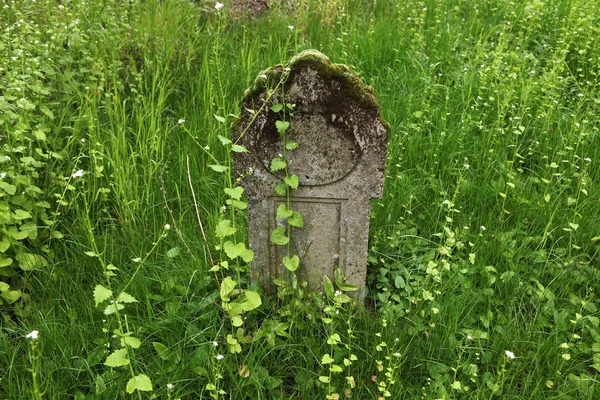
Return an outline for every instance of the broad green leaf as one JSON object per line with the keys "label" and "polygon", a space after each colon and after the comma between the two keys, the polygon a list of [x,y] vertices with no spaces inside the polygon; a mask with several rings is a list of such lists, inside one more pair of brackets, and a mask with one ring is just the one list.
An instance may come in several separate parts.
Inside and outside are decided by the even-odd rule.
{"label": "broad green leaf", "polygon": [[286,162],[282,159],[278,157],[273,159],[272,159],[270,168],[272,172],[278,171],[283,169],[287,166]]}
{"label": "broad green leaf", "polygon": [[219,140],[220,140],[223,145],[231,144],[233,142],[230,139],[225,137],[221,135],[218,135]]}
{"label": "broad green leaf", "polygon": [[20,298],[22,294],[20,290],[9,290],[5,291],[2,291],[0,297],[2,297],[6,303],[11,304],[15,302]]}
{"label": "broad green leaf", "polygon": [[292,175],[285,178],[284,179],[285,183],[289,185],[290,188],[296,189],[298,188],[299,180],[298,176],[294,175]]}
{"label": "broad green leaf", "polygon": [[250,151],[245,147],[241,145],[239,145],[233,144],[231,148],[232,151],[234,152],[241,153],[245,153]]}
{"label": "broad green leaf", "polygon": [[326,294],[328,298],[333,298],[334,294],[334,288],[332,283],[328,276],[324,275],[323,279],[324,283],[324,287]]}
{"label": "broad green leaf", "polygon": [[277,130],[281,136],[282,135],[285,134],[290,125],[291,124],[287,121],[282,121],[278,120],[277,122],[276,120],[276,126]]}
{"label": "broad green leaf", "polygon": [[220,165],[216,165],[215,164],[211,165],[208,165],[208,167],[209,167],[213,170],[220,173],[220,172],[224,172],[228,170],[228,167]]}
{"label": "broad green leaf", "polygon": [[0,268],[6,267],[11,265],[13,261],[13,259],[8,257],[3,256],[5,255],[0,255]]}
{"label": "broad green leaf", "polygon": [[177,257],[180,253],[180,248],[178,247],[174,247],[170,249],[166,252],[167,259],[168,258],[173,258]]}
{"label": "broad green leaf", "polygon": [[129,380],[126,386],[127,393],[132,394],[135,390],[142,391],[152,391],[152,384],[150,378],[144,374],[140,374],[135,376]]}
{"label": "broad green leaf", "polygon": [[228,276],[222,280],[220,290],[220,294],[221,298],[225,301],[229,300],[228,296],[234,289],[237,284],[237,282],[232,279]]}
{"label": "broad green leaf", "polygon": [[344,370],[338,365],[332,365],[330,368],[330,372],[335,373],[340,373]]}
{"label": "broad green leaf", "polygon": [[232,326],[237,327],[239,327],[243,325],[243,321],[241,317],[237,316],[232,316],[232,321],[231,319]]}
{"label": "broad green leaf", "polygon": [[322,358],[321,364],[325,365],[333,362],[334,361],[332,357],[327,353],[323,355]]}
{"label": "broad green leaf", "polygon": [[3,238],[0,242],[0,253],[3,253],[10,247],[10,243],[8,239],[7,238]]}
{"label": "broad green leaf", "polygon": [[113,293],[111,290],[101,285],[96,285],[93,294],[96,308],[99,304],[100,304],[106,300],[110,299],[112,297]]}
{"label": "broad green leaf", "polygon": [[40,141],[46,141],[47,139],[46,135],[43,131],[39,130],[36,130],[32,132],[35,138]]}
{"label": "broad green leaf", "polygon": [[327,344],[334,345],[340,343],[341,341],[340,335],[336,333],[335,333],[331,335],[330,336],[327,340]]}
{"label": "broad green leaf", "polygon": [[221,123],[225,123],[225,118],[220,116],[216,114],[214,114],[215,119]]}
{"label": "broad green leaf", "polygon": [[248,203],[243,201],[228,199],[226,200],[226,204],[238,209],[243,210],[247,209],[248,205]]}
{"label": "broad green leaf", "polygon": [[329,382],[330,384],[330,378],[327,376],[319,376],[319,378],[318,378],[320,382],[328,384]]}
{"label": "broad green leaf", "polygon": [[280,204],[277,209],[276,216],[279,219],[286,219],[292,216],[293,212],[293,211],[287,208],[285,204]]}
{"label": "broad green leaf", "polygon": [[32,215],[28,212],[24,210],[19,209],[15,211],[13,216],[15,219],[20,220],[32,218]]}
{"label": "broad green leaf", "polygon": [[15,195],[16,191],[16,186],[3,182],[0,181],[0,189],[3,189],[7,194],[11,195]]}
{"label": "broad green leaf", "polygon": [[277,227],[272,233],[270,237],[271,242],[277,245],[285,245],[289,242],[289,238],[285,234],[285,228],[283,227]]}
{"label": "broad green leaf", "polygon": [[138,301],[134,298],[134,297],[129,294],[125,292],[122,292],[118,295],[117,300],[118,302],[125,303],[133,303]]}
{"label": "broad green leaf", "polygon": [[251,308],[249,309],[254,309],[259,307],[262,303],[260,295],[257,292],[249,290],[246,290],[244,293],[248,303]]}
{"label": "broad green leaf", "polygon": [[296,142],[292,141],[286,141],[285,144],[285,148],[288,150],[294,150],[300,145]]}
{"label": "broad green leaf", "polygon": [[153,346],[158,355],[161,359],[166,360],[168,359],[170,353],[168,347],[163,344],[159,342],[152,342]]}
{"label": "broad green leaf", "polygon": [[0,281],[0,292],[3,292],[9,290],[10,286],[7,283],[3,282]]}
{"label": "broad green leaf", "polygon": [[292,272],[296,271],[299,265],[300,261],[298,255],[293,255],[291,258],[287,256],[283,256],[283,263],[286,268],[287,269],[291,272]]}
{"label": "broad green leaf", "polygon": [[112,303],[114,304],[110,304],[105,308],[104,313],[106,315],[110,315],[114,313],[118,310],[122,310],[124,307],[124,305],[117,303]]}
{"label": "broad green leaf", "polygon": [[270,107],[271,111],[278,113],[279,112],[283,110],[283,105],[279,103],[275,103]]}
{"label": "broad green leaf", "polygon": [[289,225],[297,227],[303,227],[304,225],[303,217],[302,216],[299,212],[295,211],[294,211],[291,217],[287,221]]}
{"label": "broad green leaf", "polygon": [[220,238],[223,238],[232,235],[236,233],[236,228],[232,227],[231,225],[231,221],[229,220],[221,220],[217,226],[216,231],[216,236]]}
{"label": "broad green leaf", "polygon": [[41,269],[49,264],[47,260],[43,257],[39,255],[28,253],[22,252],[14,256],[19,263],[19,267],[23,270],[30,271],[28,270]]}
{"label": "broad green leaf", "polygon": [[343,283],[339,285],[338,286],[339,290],[344,291],[355,291],[359,290],[359,286]]}
{"label": "broad green leaf", "polygon": [[138,338],[131,336],[128,336],[121,338],[121,344],[123,347],[127,346],[132,348],[135,349],[139,348],[141,346],[141,342]]}
{"label": "broad green leaf", "polygon": [[277,195],[281,196],[285,196],[287,193],[288,186],[285,182],[281,182],[277,184],[274,189]]}
{"label": "broad green leaf", "polygon": [[254,252],[252,250],[248,249],[246,249],[240,256],[244,262],[249,263],[253,260],[254,256]]}
{"label": "broad green leaf", "polygon": [[244,255],[244,253],[247,249],[244,243],[240,243],[234,244],[230,241],[228,241],[223,244],[223,248],[227,256],[228,257],[233,260],[237,257]]}
{"label": "broad green leaf", "polygon": [[125,347],[120,349],[116,350],[108,356],[104,363],[104,365],[111,367],[118,367],[127,365],[131,362],[128,357],[127,350]]}
{"label": "broad green leaf", "polygon": [[224,192],[231,198],[235,199],[236,200],[240,200],[242,195],[244,192],[244,188],[240,186],[237,186],[233,188],[224,188]]}

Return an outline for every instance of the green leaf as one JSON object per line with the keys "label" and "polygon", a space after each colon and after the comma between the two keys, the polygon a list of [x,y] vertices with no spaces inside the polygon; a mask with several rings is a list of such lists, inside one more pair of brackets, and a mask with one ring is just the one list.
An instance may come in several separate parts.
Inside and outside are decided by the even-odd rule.
{"label": "green leaf", "polygon": [[86,251],[88,252],[83,253],[90,257],[98,257],[98,256],[95,252],[91,251]]}
{"label": "green leaf", "polygon": [[244,293],[247,301],[250,307],[252,307],[247,310],[255,309],[259,307],[262,303],[260,295],[257,292],[249,290],[246,290]]}
{"label": "green leaf", "polygon": [[277,184],[274,189],[277,195],[281,196],[285,196],[287,193],[288,186],[285,182],[281,182]]}
{"label": "green leaf", "polygon": [[300,145],[296,142],[292,141],[286,141],[285,143],[285,147],[286,149],[292,151],[290,150],[294,150]]}
{"label": "green leaf", "polygon": [[127,393],[132,394],[135,390],[144,391],[152,391],[152,385],[151,381],[147,375],[143,374],[138,374],[140,375],[135,376],[128,381],[126,388]]}
{"label": "green leaf", "polygon": [[233,144],[231,150],[234,152],[241,153],[245,153],[250,151],[245,147],[241,145],[239,145]]}
{"label": "green leaf", "polygon": [[1,294],[2,299],[4,299],[6,303],[11,304],[17,301],[22,295],[21,291],[19,290],[8,290],[6,291],[2,291]]}
{"label": "green leaf", "polygon": [[116,350],[108,356],[104,363],[104,365],[111,367],[118,367],[128,365],[131,361],[128,359],[127,350],[125,347],[120,349]]}
{"label": "green leaf", "polygon": [[96,285],[94,289],[93,295],[96,307],[100,304],[106,300],[110,299],[112,297],[113,293],[111,290],[101,285]]}
{"label": "green leaf", "polygon": [[271,242],[277,245],[285,245],[289,242],[289,238],[285,235],[285,228],[283,227],[277,227],[272,233],[270,237]]}
{"label": "green leaf", "polygon": [[290,188],[296,189],[298,188],[299,180],[298,176],[294,175],[284,178],[285,183],[289,185]]}
{"label": "green leaf", "polygon": [[177,257],[180,253],[180,249],[179,247],[175,247],[170,249],[166,252],[166,253],[167,258],[173,258]]}
{"label": "green leaf", "polygon": [[120,293],[117,298],[117,301],[123,303],[133,303],[138,301],[134,298],[134,297],[124,291]]}
{"label": "green leaf", "polygon": [[223,238],[232,235],[236,233],[236,228],[232,227],[231,225],[231,221],[229,220],[223,220],[217,225],[216,232],[216,236],[220,238]]}
{"label": "green leaf", "polygon": [[245,249],[241,255],[240,256],[244,262],[249,263],[253,260],[254,256],[254,252],[253,251],[249,249]]}
{"label": "green leaf", "polygon": [[0,292],[4,292],[10,289],[10,287],[7,283],[0,281]]}
{"label": "green leaf", "polygon": [[220,116],[216,114],[214,114],[215,119],[221,123],[225,123],[225,118]]}
{"label": "green leaf", "polygon": [[227,201],[226,199],[226,204],[238,209],[243,210],[247,209],[248,205],[248,203],[243,201],[228,199]]}
{"label": "green leaf", "polygon": [[232,279],[228,276],[222,280],[220,290],[220,294],[221,298],[225,301],[229,300],[228,296],[234,289],[237,284],[237,282]]}
{"label": "green leaf", "polygon": [[104,313],[106,315],[110,315],[114,313],[118,310],[122,310],[124,307],[124,305],[117,303],[113,303],[115,304],[110,304],[105,308]]}
{"label": "green leaf", "polygon": [[124,347],[128,346],[134,349],[138,349],[141,345],[141,341],[139,339],[132,336],[126,336],[122,338],[121,339],[121,345]]}
{"label": "green leaf", "polygon": [[341,342],[341,338],[339,334],[335,333],[331,335],[330,336],[327,340],[327,344],[334,345],[335,345]]}
{"label": "green leaf", "polygon": [[294,211],[291,217],[287,221],[289,225],[297,227],[303,227],[304,225],[303,219],[302,215],[298,212]]}
{"label": "green leaf", "polygon": [[338,365],[332,365],[330,368],[330,372],[335,373],[340,373],[344,370]]}
{"label": "green leaf", "polygon": [[231,144],[233,142],[230,139],[225,137],[221,135],[218,135],[218,137],[222,144],[225,145]]}
{"label": "green leaf", "polygon": [[299,266],[300,260],[297,254],[291,257],[292,258],[285,256],[283,258],[283,263],[286,268],[287,269],[291,272],[295,272]]}
{"label": "green leaf", "polygon": [[32,215],[28,212],[24,210],[19,209],[15,211],[13,217],[18,220],[28,219],[32,218]]}
{"label": "green leaf", "polygon": [[275,103],[270,107],[271,111],[278,113],[279,112],[283,110],[283,105],[279,103]]}
{"label": "green leaf", "polygon": [[243,325],[243,321],[241,317],[237,316],[232,316],[232,321],[231,319],[232,326],[237,327],[239,327]]}
{"label": "green leaf", "polygon": [[219,172],[224,172],[228,170],[228,167],[220,165],[208,165],[208,167],[209,167],[215,171],[221,173]]}
{"label": "green leaf", "polygon": [[8,257],[3,256],[5,255],[0,255],[0,268],[6,267],[11,265],[13,261],[13,259]]}
{"label": "green leaf", "polygon": [[318,378],[320,382],[328,384],[329,382],[330,384],[330,378],[327,376],[319,376],[319,378]]}
{"label": "green leaf", "polygon": [[286,132],[290,125],[290,123],[286,121],[282,121],[278,120],[277,122],[276,120],[276,127],[278,132],[282,135]]}
{"label": "green leaf", "polygon": [[327,353],[323,355],[322,359],[321,364],[325,365],[333,362],[334,361],[332,357],[328,354]]}
{"label": "green leaf", "polygon": [[43,131],[39,130],[36,130],[32,132],[35,138],[40,141],[46,141],[47,139],[46,135]]}
{"label": "green leaf", "polygon": [[14,256],[19,263],[19,267],[23,270],[27,271],[37,269],[41,269],[49,264],[43,256],[22,252]]}
{"label": "green leaf", "polygon": [[324,275],[323,279],[324,283],[324,287],[326,294],[328,298],[333,298],[334,294],[334,288],[332,283],[328,276]]}
{"label": "green leaf", "polygon": [[233,188],[224,188],[224,192],[231,198],[235,199],[236,200],[240,200],[242,195],[244,192],[244,188],[239,186],[237,186]]}
{"label": "green leaf", "polygon": [[223,248],[227,256],[232,260],[240,256],[242,256],[247,249],[244,243],[239,243],[235,244],[230,241],[228,241],[223,244]]}
{"label": "green leaf", "polygon": [[293,211],[287,208],[285,204],[280,204],[277,209],[276,216],[276,218],[281,219],[286,219],[292,216],[293,215]]}
{"label": "green leaf", "polygon": [[273,172],[286,168],[287,164],[286,163],[283,159],[277,157],[277,158],[272,159],[270,168]]}
{"label": "green leaf", "polygon": [[153,346],[158,355],[161,359],[166,360],[168,359],[170,354],[169,351],[168,347],[163,344],[159,342],[152,342]]}

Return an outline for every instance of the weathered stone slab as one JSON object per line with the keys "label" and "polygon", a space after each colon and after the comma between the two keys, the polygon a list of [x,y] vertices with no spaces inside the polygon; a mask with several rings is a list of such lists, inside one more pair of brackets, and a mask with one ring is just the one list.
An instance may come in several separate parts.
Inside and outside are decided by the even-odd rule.
{"label": "weathered stone slab", "polygon": [[[304,215],[304,228],[292,227],[291,252],[300,256],[299,278],[305,278],[311,290],[322,290],[323,274],[333,279],[334,268],[340,268],[347,277],[347,282],[360,288],[359,297],[364,297],[370,209],[370,199],[381,197],[384,178],[387,141],[389,126],[381,117],[378,102],[371,89],[363,86],[358,77],[344,65],[330,63],[327,57],[315,50],[307,50],[294,57],[286,67],[276,66],[261,72],[252,87],[245,92],[240,116],[234,124],[233,141],[246,147],[249,153],[234,153],[235,171],[248,197],[249,211],[249,244],[255,255],[252,265],[252,280],[260,285],[268,292],[274,291],[273,278],[286,278],[287,272],[282,263],[282,257],[288,253],[286,247],[272,244],[269,239],[272,231],[283,222],[276,219],[276,209],[287,200],[274,194],[274,186],[282,180],[284,175],[270,170],[271,159],[282,156],[284,143],[274,124],[282,117],[269,109],[273,104],[294,103],[294,114],[285,138],[299,143],[298,148],[286,153],[289,174],[299,176],[299,188],[290,192],[290,207]],[[285,82],[279,85],[283,76]]]}

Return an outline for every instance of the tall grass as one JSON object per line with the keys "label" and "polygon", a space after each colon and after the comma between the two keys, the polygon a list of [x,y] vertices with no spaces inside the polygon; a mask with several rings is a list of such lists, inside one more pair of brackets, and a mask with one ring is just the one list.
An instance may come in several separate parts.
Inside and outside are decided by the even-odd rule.
{"label": "tall grass", "polygon": [[[22,272],[24,296],[14,308],[4,307],[0,333],[0,398],[32,398],[30,339],[24,335],[37,329],[41,366],[37,379],[45,398],[123,398],[127,375],[103,365],[112,331],[103,312],[94,308],[93,287],[103,281],[101,264],[86,255],[95,243],[104,260],[120,268],[114,284],[124,286],[139,266],[134,260],[150,251],[168,222],[173,228],[136,274],[127,291],[139,300],[127,313],[128,329],[142,340],[134,365],[151,377],[157,398],[210,398],[206,385],[217,377],[228,398],[321,398],[329,390],[320,380],[325,352],[339,361],[355,353],[357,359],[348,369],[356,381],[353,398],[383,397],[382,382],[393,399],[518,398],[597,399],[600,358],[598,246],[600,242],[600,48],[598,43],[600,2],[579,0],[517,1],[321,1],[271,2],[271,8],[257,17],[229,13],[230,4],[216,12],[214,2],[164,1],[97,2],[44,0],[36,3],[14,2],[0,9],[0,26],[14,27],[0,41],[0,146],[6,146],[16,104],[16,77],[24,83],[41,70],[53,94],[34,97],[35,110],[48,105],[57,118],[44,121],[52,150],[62,155],[48,164],[47,192],[52,201],[63,238],[49,242],[54,253],[47,268]],[[346,63],[374,88],[390,130],[384,198],[372,203],[367,309],[342,308],[331,326],[323,323],[314,300],[306,298],[287,304],[270,299],[244,323],[257,336],[240,355],[227,354],[217,285],[208,272],[210,260],[196,220],[196,205],[208,235],[208,248],[215,249],[214,231],[225,199],[223,176],[207,166],[217,159],[225,165],[229,157],[216,135],[227,136],[244,91],[263,68],[283,62],[306,47],[321,50],[334,62]],[[13,59],[16,31],[29,52],[45,56],[45,65],[30,71]],[[343,341],[334,352],[327,342],[332,332],[339,332]],[[32,131],[40,121],[19,113]],[[334,381],[343,397],[344,378]],[[5,238],[10,225],[1,223],[0,234]],[[33,249],[40,244],[32,240],[23,245]],[[188,178],[197,192],[195,205]]]}

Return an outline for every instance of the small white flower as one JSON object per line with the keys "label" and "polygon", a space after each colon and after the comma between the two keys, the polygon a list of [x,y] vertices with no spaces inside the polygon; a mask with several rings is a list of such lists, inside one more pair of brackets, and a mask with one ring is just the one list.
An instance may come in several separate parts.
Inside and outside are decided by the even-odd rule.
{"label": "small white flower", "polygon": [[224,6],[224,4],[219,2],[216,2],[215,7],[216,10],[219,10],[223,8]]}
{"label": "small white flower", "polygon": [[167,389],[170,390],[172,390],[174,387],[174,385],[170,383],[167,384]]}
{"label": "small white flower", "polygon": [[467,340],[471,340],[474,338],[470,335],[467,335]]}
{"label": "small white flower", "polygon": [[287,29],[294,30],[294,26],[291,25],[287,26],[289,28]]}
{"label": "small white flower", "polygon": [[485,231],[486,229],[486,227],[482,225],[481,227],[480,225],[480,230]]}
{"label": "small white flower", "polygon": [[6,177],[6,173],[0,173],[0,179],[2,179]]}
{"label": "small white flower", "polygon": [[218,343],[215,341],[212,342],[212,343],[214,347],[218,347]]}
{"label": "small white flower", "polygon": [[226,212],[227,209],[225,205],[223,205],[222,207],[221,205],[220,212],[222,213]]}
{"label": "small white flower", "polygon": [[585,160],[583,161],[591,162],[591,159],[589,157],[587,157],[583,159]]}
{"label": "small white flower", "polygon": [[38,338],[39,332],[38,330],[33,330],[32,332],[28,333],[25,337],[28,339],[32,339],[34,340]]}
{"label": "small white flower", "polygon": [[401,354],[398,352],[397,352],[393,354],[395,357],[401,357]]}
{"label": "small white flower", "polygon": [[186,121],[183,119],[179,119],[178,122],[178,124],[182,124]]}
{"label": "small white flower", "polygon": [[78,170],[74,173],[72,174],[72,178],[75,178],[80,177],[84,175],[84,171],[81,169],[79,170]]}
{"label": "small white flower", "polygon": [[506,356],[510,359],[514,359],[516,358],[513,352],[506,350],[505,352]]}
{"label": "small white flower", "polygon": [[165,224],[164,229],[165,230],[169,230],[171,228],[170,224]]}
{"label": "small white flower", "polygon": [[224,357],[225,356],[220,354],[216,356],[217,361],[218,360],[222,360]]}
{"label": "small white flower", "polygon": [[469,164],[465,164],[463,165],[465,169],[469,169],[470,167],[470,165]]}
{"label": "small white flower", "polygon": [[289,67],[285,67],[284,70],[285,72],[289,72],[291,69]]}
{"label": "small white flower", "polygon": [[62,5],[58,5],[59,10],[60,9],[64,9],[64,6]]}

